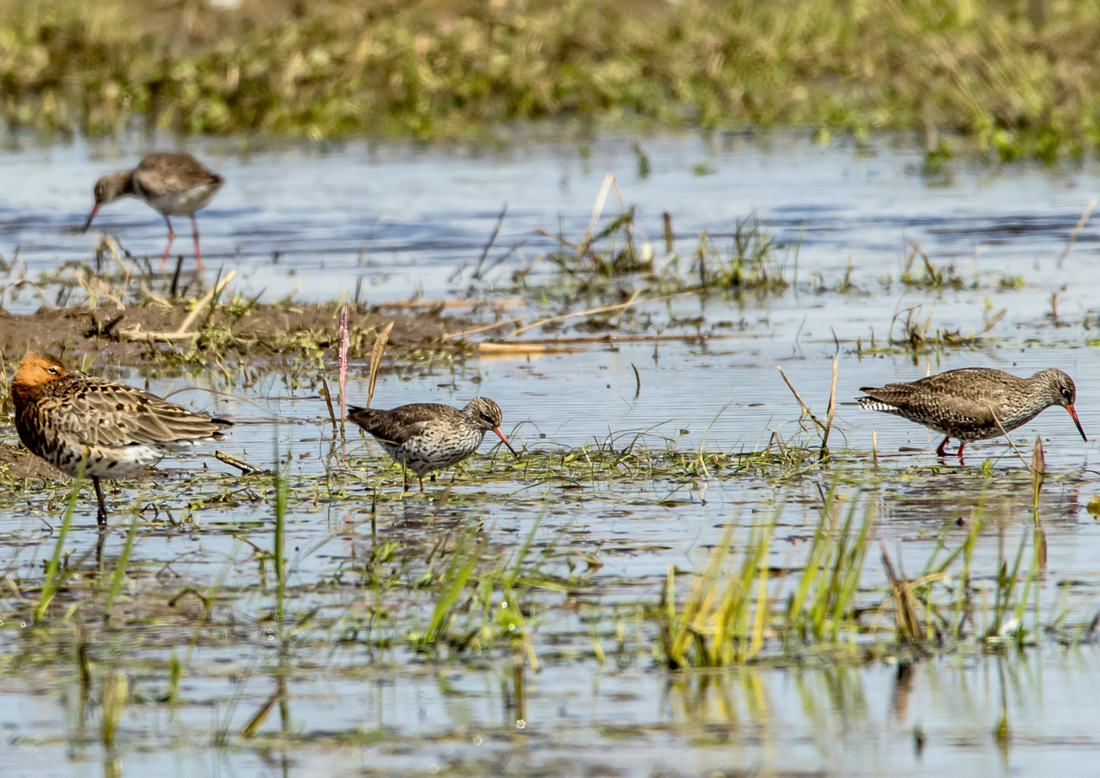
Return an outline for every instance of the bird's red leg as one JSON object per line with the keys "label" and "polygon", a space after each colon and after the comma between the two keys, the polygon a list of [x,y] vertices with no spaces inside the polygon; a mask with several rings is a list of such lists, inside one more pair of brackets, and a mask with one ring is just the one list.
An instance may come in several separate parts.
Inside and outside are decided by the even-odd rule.
{"label": "bird's red leg", "polygon": [[161,269],[164,270],[170,252],[171,246],[175,236],[169,217],[165,215],[165,219],[168,230],[168,243],[162,256]]}
{"label": "bird's red leg", "polygon": [[424,487],[423,480],[422,476],[418,476],[419,480],[420,492],[424,494]]}
{"label": "bird's red leg", "polygon": [[942,458],[948,456],[945,450],[950,438],[946,436],[939,446],[936,451],[937,455]]}
{"label": "bird's red leg", "polygon": [[965,446],[965,441],[960,441],[959,449],[957,454],[960,461],[963,459],[963,450]]}
{"label": "bird's red leg", "polygon": [[193,230],[193,236],[195,249],[196,265],[198,271],[202,271],[202,262],[198,227],[195,215],[192,213],[190,217],[192,222]]}

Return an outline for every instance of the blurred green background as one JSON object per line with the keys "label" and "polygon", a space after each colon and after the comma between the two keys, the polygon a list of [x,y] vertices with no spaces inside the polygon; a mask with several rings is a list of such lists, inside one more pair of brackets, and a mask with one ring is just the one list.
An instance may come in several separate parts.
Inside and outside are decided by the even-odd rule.
{"label": "blurred green background", "polygon": [[689,127],[736,129],[780,126],[810,129],[826,140],[833,132],[864,136],[879,129],[910,133],[932,158],[970,149],[995,160],[1037,158],[1046,161],[1092,153],[1099,136],[1096,105],[1100,72],[1100,4],[1054,0],[683,0],[589,0],[585,2],[427,0],[423,2],[260,0],[211,4],[203,0],[106,0],[102,2],[0,0],[0,111],[5,132],[100,135],[147,128],[189,134],[255,134],[323,139],[356,136],[408,137],[417,139],[498,138],[508,128],[546,119],[586,128]]}

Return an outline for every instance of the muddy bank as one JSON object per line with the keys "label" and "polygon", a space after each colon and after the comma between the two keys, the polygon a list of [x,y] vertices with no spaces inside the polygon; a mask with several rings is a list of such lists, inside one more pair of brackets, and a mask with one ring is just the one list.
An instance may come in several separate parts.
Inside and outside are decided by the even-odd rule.
{"label": "muddy bank", "polygon": [[35,478],[50,480],[60,480],[66,477],[61,471],[32,454],[19,443],[1,443],[0,448],[0,475],[16,479]]}
{"label": "muddy bank", "polygon": [[[86,355],[102,358],[119,365],[170,364],[207,359],[238,361],[267,360],[277,364],[283,359],[321,352],[334,355],[338,339],[339,304],[267,305],[241,305],[227,303],[195,312],[187,302],[98,307],[43,308],[29,316],[0,312],[0,356],[9,365],[31,349],[70,358]],[[460,341],[446,337],[446,333],[465,330],[468,323],[437,308],[395,310],[385,306],[373,308],[354,306],[350,309],[350,359],[368,358],[379,331],[392,323],[386,348],[387,355],[401,357],[421,352],[459,352],[466,346]]]}

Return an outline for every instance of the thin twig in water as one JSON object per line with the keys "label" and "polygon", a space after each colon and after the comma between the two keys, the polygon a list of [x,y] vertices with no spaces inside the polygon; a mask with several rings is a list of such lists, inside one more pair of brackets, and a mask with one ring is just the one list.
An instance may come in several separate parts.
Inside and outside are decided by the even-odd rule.
{"label": "thin twig in water", "polygon": [[250,474],[267,472],[264,469],[250,464],[238,458],[219,450],[215,452],[215,458],[222,462],[240,470],[245,475]]}
{"label": "thin twig in water", "polygon": [[[552,317],[520,327],[505,337],[513,338],[529,330],[551,322],[625,309],[631,307],[638,301],[639,291],[635,290],[626,302],[609,306],[604,306],[583,311]],[[660,298],[652,298],[655,300]]]}
{"label": "thin twig in water", "polygon": [[[612,187],[618,189],[615,174],[607,173],[602,183],[591,214],[590,219],[581,242],[577,245],[575,258],[579,260],[590,245],[592,233],[601,215],[607,197]],[[622,205],[621,192],[619,198]]]}
{"label": "thin twig in water", "polygon": [[522,323],[524,319],[520,317],[510,319],[481,326],[455,333],[445,333],[443,337],[446,339],[457,339],[464,338],[470,335],[501,328],[514,324],[518,324]]}
{"label": "thin twig in water", "polygon": [[838,368],[838,358],[834,357],[832,382],[826,421],[822,422],[803,400],[786,375],[781,366],[776,366],[782,378],[795,397],[801,408],[803,414],[809,417],[822,432],[822,441],[818,460],[824,460],[829,454],[827,444],[835,413],[835,397]]}
{"label": "thin twig in water", "polygon": [[1068,239],[1065,246],[1056,263],[1057,268],[1061,268],[1064,261],[1072,249],[1080,233],[1086,224],[1092,212],[1097,205],[1097,200],[1095,197],[1090,200]]}
{"label": "thin twig in water", "polygon": [[716,333],[706,332],[705,334],[695,333],[684,333],[668,334],[664,333],[623,335],[612,333],[579,336],[525,339],[519,344],[509,344],[481,342],[478,347],[544,345],[556,348],[563,348],[572,345],[619,343],[642,343],[651,342],[658,343],[663,341],[693,343],[703,340],[710,341],[741,339],[745,337],[743,333]]}
{"label": "thin twig in water", "polygon": [[489,238],[484,247],[472,277],[475,279],[480,279],[484,263],[488,254],[492,247],[500,231],[508,209],[507,203],[505,203],[502,208],[494,228]]}
{"label": "thin twig in water", "polygon": [[[526,354],[555,353],[575,353],[584,352],[583,348],[549,344],[527,341],[522,341],[514,343],[504,343],[487,341],[478,343],[478,352],[484,355],[503,355]],[[614,342],[610,337],[604,336],[599,342],[607,343]]]}

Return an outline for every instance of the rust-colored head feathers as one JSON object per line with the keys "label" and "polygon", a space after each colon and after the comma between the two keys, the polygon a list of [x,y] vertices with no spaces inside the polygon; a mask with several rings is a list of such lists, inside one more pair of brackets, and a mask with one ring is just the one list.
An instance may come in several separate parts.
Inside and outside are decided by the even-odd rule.
{"label": "rust-colored head feathers", "polygon": [[43,385],[59,379],[68,374],[65,366],[57,359],[49,355],[36,352],[28,352],[22,359],[12,380],[12,396],[17,408],[28,399],[33,390]]}

